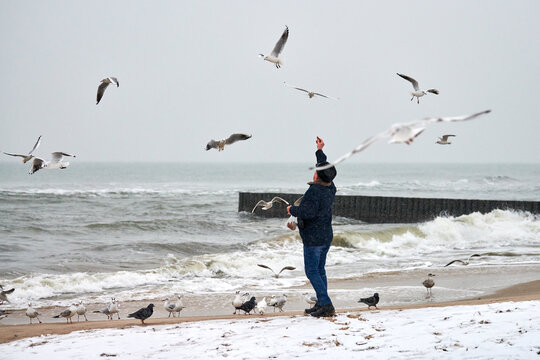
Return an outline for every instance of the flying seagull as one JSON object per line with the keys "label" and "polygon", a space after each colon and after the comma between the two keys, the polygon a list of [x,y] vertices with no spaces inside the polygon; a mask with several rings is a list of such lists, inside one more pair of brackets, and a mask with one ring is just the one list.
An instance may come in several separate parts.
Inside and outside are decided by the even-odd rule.
{"label": "flying seagull", "polygon": [[[282,198],[276,196],[271,199],[271,201],[267,202],[263,200],[260,200],[254,207],[252,211],[252,214],[255,210],[260,205],[263,210],[267,210],[271,208],[272,207],[274,202],[282,203],[287,206],[291,205],[290,204],[289,202]],[[299,206],[303,197],[303,196],[296,200],[295,200],[294,204],[295,206]]]}
{"label": "flying seagull", "polygon": [[61,152],[54,152],[50,155],[52,155],[51,160],[47,161],[41,158],[35,157],[33,160],[32,167],[30,170],[29,174],[33,174],[37,171],[43,168],[52,169],[64,169],[69,166],[69,162],[62,162],[64,156],[73,157],[75,158],[77,156]]}
{"label": "flying seagull", "polygon": [[339,100],[338,98],[334,98],[317,92],[311,91],[298,87],[290,85],[285,82],[284,83],[284,84],[297,90],[302,91],[308,94],[309,98],[313,98],[314,96],[318,96],[326,98],[335,100]]}
{"label": "flying seagull", "polygon": [[417,102],[419,105],[419,98],[427,94],[427,92],[432,93],[438,95],[439,91],[436,89],[429,89],[425,91],[424,90],[420,90],[418,82],[414,79],[413,78],[403,74],[397,73],[397,75],[410,82],[411,82],[415,91],[411,92],[412,97],[411,102],[416,96],[417,98]]}
{"label": "flying seagull", "polygon": [[9,294],[13,293],[15,289],[13,288],[9,290],[4,290],[3,285],[0,285],[0,300],[3,304],[3,302],[7,302],[10,303],[10,302],[7,297],[7,294]]}
{"label": "flying seagull", "polygon": [[445,135],[441,136],[443,137],[439,137],[439,139],[436,143],[438,144],[445,145],[451,144],[450,140],[449,142],[448,139],[450,137],[455,137],[455,135],[449,134]]}
{"label": "flying seagull", "polygon": [[274,273],[274,277],[277,278],[279,278],[279,275],[285,270],[295,270],[296,268],[292,266],[286,266],[284,267],[277,273],[272,269],[270,267],[263,264],[256,264],[260,267],[265,268],[270,270]]}
{"label": "flying seagull", "polygon": [[206,146],[207,151],[214,148],[214,149],[218,149],[218,151],[220,151],[224,150],[225,145],[230,145],[238,141],[245,140],[246,140],[252,137],[252,135],[243,134],[239,133],[235,133],[230,135],[227,139],[218,140],[218,141],[211,139]]}
{"label": "flying seagull", "polygon": [[445,265],[445,267],[446,267],[454,263],[458,263],[458,262],[464,265],[469,265],[471,257],[481,257],[481,255],[479,254],[472,254],[474,255],[470,255],[467,260],[461,260],[457,259],[452,261]]}
{"label": "flying seagull", "polygon": [[369,310],[371,306],[373,306],[377,309],[378,309],[377,306],[376,306],[379,301],[379,294],[377,293],[373,293],[375,294],[371,297],[365,298],[360,298],[359,303],[363,303],[367,305]]}
{"label": "flying seagull", "polygon": [[259,54],[260,57],[267,61],[271,62],[275,64],[276,68],[280,68],[282,64],[282,60],[279,57],[279,56],[283,49],[287,41],[289,33],[289,30],[287,26],[280,38],[277,42],[275,46],[270,55],[265,56],[264,54]]}
{"label": "flying seagull", "polygon": [[429,273],[428,276],[428,278],[421,283],[426,287],[428,297],[431,297],[432,295],[431,289],[435,284],[434,280],[431,278],[435,276],[435,275],[431,273]]}
{"label": "flying seagull", "polygon": [[142,308],[133,313],[129,314],[128,317],[139,319],[144,326],[145,323],[143,322],[153,314],[153,310],[154,304],[150,303],[146,308]]}
{"label": "flying seagull", "polygon": [[119,81],[114,77],[108,77],[102,80],[101,79],[101,83],[98,88],[97,95],[97,100],[96,105],[99,104],[99,103],[103,96],[106,89],[111,83],[117,85],[115,86],[119,87]]}
{"label": "flying seagull", "polygon": [[323,170],[339,164],[353,155],[364,150],[372,144],[379,140],[386,138],[390,138],[389,143],[405,143],[410,145],[414,139],[418,136],[425,130],[426,126],[432,123],[461,121],[472,120],[482,115],[490,113],[492,110],[486,110],[484,111],[464,116],[444,117],[436,117],[426,118],[406,123],[398,123],[393,125],[388,129],[363,141],[357,148],[335,160],[333,163],[318,167],[310,167],[310,170]]}
{"label": "flying seagull", "polygon": [[42,136],[40,135],[37,140],[34,146],[27,155],[20,154],[8,153],[4,152],[4,154],[17,157],[21,157],[23,158],[22,162],[25,163],[30,160],[34,157],[32,154],[39,146],[40,145]]}

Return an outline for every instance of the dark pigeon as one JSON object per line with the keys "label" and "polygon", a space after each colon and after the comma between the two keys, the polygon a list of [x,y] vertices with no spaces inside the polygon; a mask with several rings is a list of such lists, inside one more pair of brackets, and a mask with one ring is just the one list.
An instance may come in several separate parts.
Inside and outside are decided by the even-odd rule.
{"label": "dark pigeon", "polygon": [[376,305],[379,301],[379,294],[377,293],[373,293],[375,294],[371,297],[365,298],[361,298],[358,302],[364,303],[364,304],[368,305],[368,309],[370,309],[371,306],[374,306],[378,309]]}
{"label": "dark pigeon", "polygon": [[251,299],[240,306],[240,309],[244,311],[246,315],[247,314],[249,313],[256,307],[257,303],[255,297],[251,297]]}
{"label": "dark pigeon", "polygon": [[142,308],[137,311],[133,313],[128,315],[128,317],[136,318],[141,320],[142,324],[144,324],[144,320],[148,318],[153,314],[153,310],[154,304],[149,304],[146,308]]}

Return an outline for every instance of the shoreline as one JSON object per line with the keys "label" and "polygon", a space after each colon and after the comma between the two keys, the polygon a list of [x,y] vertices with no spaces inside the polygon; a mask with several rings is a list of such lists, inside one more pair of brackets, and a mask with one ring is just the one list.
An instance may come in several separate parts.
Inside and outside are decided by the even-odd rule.
{"label": "shoreline", "polygon": [[[106,320],[75,322],[71,324],[54,322],[50,323],[15,325],[6,325],[0,326],[0,344],[6,343],[30,337],[45,335],[55,335],[66,334],[76,331],[115,328],[122,329],[141,325],[139,321],[134,319],[122,319],[120,320]],[[478,305],[505,302],[516,302],[536,300],[540,300],[540,279],[517,284],[497,290],[490,294],[457,300],[428,303],[380,306],[379,311],[441,307],[465,305]],[[303,311],[287,311],[280,313],[267,313],[263,315],[208,315],[188,316],[173,318],[151,318],[146,321],[148,326],[152,326],[176,324],[187,322],[192,322],[218,320],[235,320],[253,318],[262,318],[303,315]],[[345,309],[341,308],[337,309],[337,313],[377,311],[373,309],[369,310],[364,306]]]}

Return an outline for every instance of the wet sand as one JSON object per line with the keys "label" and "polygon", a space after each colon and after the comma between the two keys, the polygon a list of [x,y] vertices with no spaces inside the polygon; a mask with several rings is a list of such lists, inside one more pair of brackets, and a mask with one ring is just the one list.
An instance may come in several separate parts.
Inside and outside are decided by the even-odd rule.
{"label": "wet sand", "polygon": [[[7,325],[3,319],[4,325],[0,325],[0,344],[24,338],[50,334],[66,334],[74,331],[111,328],[123,328],[135,326],[141,326],[141,321],[133,319],[125,319],[128,313],[146,305],[150,301],[138,302],[122,302],[120,320],[99,320],[106,317],[101,314],[87,314],[90,320],[78,322],[75,314],[73,324],[66,324],[65,319],[51,323],[51,317],[60,312],[62,308],[55,307],[39,309],[43,323],[39,324],[28,324],[29,319],[24,315],[25,310],[10,311],[9,317],[20,323],[13,325]],[[163,325],[194,321],[243,319],[248,316],[264,317],[302,315],[302,309],[308,305],[302,301],[301,293],[305,289],[298,289],[298,296],[292,296],[286,307],[289,311],[273,313],[270,307],[265,315],[232,315],[231,295],[213,296],[212,301],[220,303],[213,311],[202,309],[182,312],[179,318],[167,318],[167,314],[162,305],[162,301],[155,299],[156,309],[152,318],[146,320],[147,326]],[[449,301],[439,301],[422,297],[423,301],[404,304],[392,304],[382,299],[378,306],[381,311],[388,310],[451,306],[458,305],[477,305],[498,302],[540,300],[540,280],[533,280],[502,288],[480,295]],[[342,293],[347,293],[347,288],[357,289],[359,279],[330,281],[330,288],[338,288]],[[365,305],[360,306],[354,301],[355,308],[340,305],[339,301],[334,301],[338,312],[347,312],[368,311]],[[390,272],[385,274],[376,274],[377,283],[393,281],[394,275],[403,280],[403,272],[395,273]],[[471,277],[470,271],[476,272],[480,269],[472,269],[456,268],[444,270],[450,273],[469,273],[466,279]],[[413,271],[414,276],[405,272],[405,276],[417,285],[418,271]],[[86,307],[92,310],[102,308],[104,304],[91,304]],[[415,292],[424,291],[421,287],[416,286]],[[187,305],[189,310],[190,301],[183,301]],[[368,281],[365,276],[362,280],[363,284]],[[333,298],[339,298],[334,291]],[[437,294],[436,286],[433,294]],[[196,299],[195,302],[199,303],[200,299]],[[22,320],[28,323],[21,324]]]}

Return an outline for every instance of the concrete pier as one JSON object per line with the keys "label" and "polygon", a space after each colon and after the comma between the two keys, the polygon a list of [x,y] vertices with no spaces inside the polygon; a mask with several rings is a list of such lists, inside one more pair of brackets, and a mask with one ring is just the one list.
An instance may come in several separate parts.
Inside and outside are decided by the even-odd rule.
{"label": "concrete pier", "polygon": [[[534,214],[540,213],[540,201],[483,200],[465,199],[421,198],[397,197],[336,195],[333,210],[333,215],[357,219],[369,223],[413,223],[427,221],[441,215],[458,216],[475,212],[487,213],[495,209],[505,210],[510,209],[530,212]],[[260,200],[270,201],[274,196],[280,196],[291,204],[303,194],[264,193],[239,192],[239,211],[251,212],[256,203]],[[255,214],[266,217],[287,217],[286,206],[280,203],[275,203],[271,209],[264,211],[260,207],[255,210]]]}

